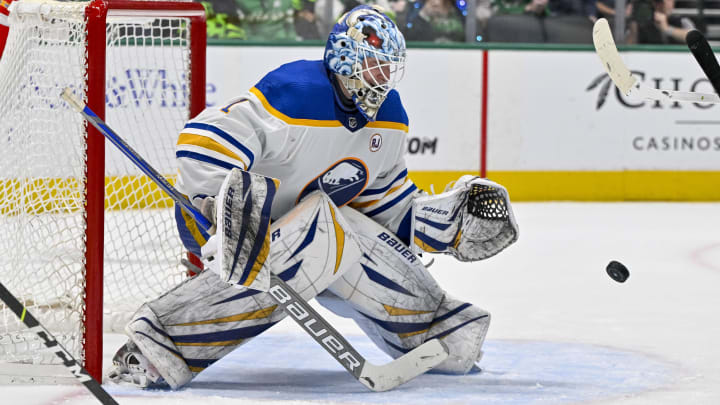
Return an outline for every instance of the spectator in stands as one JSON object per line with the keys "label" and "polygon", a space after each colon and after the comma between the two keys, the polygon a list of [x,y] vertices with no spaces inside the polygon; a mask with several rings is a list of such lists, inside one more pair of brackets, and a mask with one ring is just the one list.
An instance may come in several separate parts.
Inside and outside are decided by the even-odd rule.
{"label": "spectator in stands", "polygon": [[628,43],[653,44],[680,44],[684,43],[686,34],[696,27],[690,18],[673,15],[675,0],[633,0],[633,10],[629,27]]}
{"label": "spectator in stands", "polygon": [[294,19],[295,31],[299,38],[303,40],[318,40],[321,38],[317,27],[317,18],[315,14],[315,4],[316,0],[293,0],[294,12]]}
{"label": "spectator in stands", "polygon": [[407,17],[410,10],[411,4],[408,0],[389,0],[390,9],[388,15],[392,18],[394,18],[396,24],[400,27],[405,27],[407,23]]}
{"label": "spectator in stands", "polygon": [[[317,23],[316,24],[320,37],[327,37],[331,29],[342,15],[359,5],[376,5],[381,7],[385,10],[385,14],[394,20],[395,16],[391,11],[392,9],[388,0],[315,0],[315,7],[314,9]],[[329,11],[328,7],[333,7]]]}
{"label": "spectator in stands", "polygon": [[[596,5],[597,13],[597,17],[600,17],[608,19],[611,25],[613,23],[615,15],[615,0],[599,0],[595,3]],[[632,2],[628,0],[625,7],[625,17],[628,18],[631,16],[632,10]]]}
{"label": "spectator in stands", "polygon": [[[240,22],[234,9],[226,2],[219,2],[201,1],[206,13],[207,37],[218,39],[246,39],[246,31],[239,26]],[[218,9],[215,4],[217,2]]]}
{"label": "spectator in stands", "polygon": [[275,0],[271,1],[259,0],[212,0],[202,2],[206,8],[208,25],[208,37],[215,38],[233,38],[257,41],[292,40],[297,40],[293,21],[294,13],[293,0]]}
{"label": "spectator in stands", "polygon": [[494,0],[493,3],[495,10],[495,14],[528,14],[540,17],[557,16],[583,16],[587,17],[591,20],[595,20],[596,9],[594,0]]}
{"label": "spectator in stands", "polygon": [[405,25],[400,27],[407,41],[430,41],[439,42],[464,41],[465,36],[464,27],[464,19],[461,13],[455,5],[454,0],[424,0],[424,2],[412,2],[410,10],[407,16],[407,21]]}
{"label": "spectator in stands", "polygon": [[595,19],[596,9],[594,1],[584,0],[531,0],[524,6],[524,12],[540,16],[583,16],[587,17],[591,20]]}

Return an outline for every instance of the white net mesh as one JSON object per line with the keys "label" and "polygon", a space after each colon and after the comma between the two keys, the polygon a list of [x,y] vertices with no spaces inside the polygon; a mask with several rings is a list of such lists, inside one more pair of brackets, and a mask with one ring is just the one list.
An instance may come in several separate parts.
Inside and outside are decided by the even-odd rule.
{"label": "white net mesh", "polygon": [[[85,126],[81,116],[61,102],[59,94],[65,86],[86,98],[86,25],[84,10],[87,3],[49,2],[39,3],[21,0],[11,15],[11,29],[0,67],[0,253],[0,279],[74,356],[83,357],[82,341],[84,305],[85,244],[84,181],[86,160],[103,157],[86,156]],[[177,135],[189,116],[189,22],[186,18],[114,17],[110,13],[107,20],[106,119],[109,125],[160,172],[172,178],[175,173],[174,148]],[[163,194],[110,144],[106,143],[106,173],[104,274],[105,292],[105,330],[121,330],[131,314],[145,301],[155,297],[183,279],[184,270],[179,263],[183,252],[173,219],[172,201]],[[59,362],[34,335],[27,333],[11,311],[0,303],[0,363],[52,364]]]}

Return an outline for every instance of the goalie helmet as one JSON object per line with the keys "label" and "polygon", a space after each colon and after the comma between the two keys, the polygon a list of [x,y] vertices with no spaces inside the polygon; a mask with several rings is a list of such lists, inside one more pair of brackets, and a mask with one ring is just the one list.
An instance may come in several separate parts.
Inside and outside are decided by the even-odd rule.
{"label": "goalie helmet", "polygon": [[380,107],[388,94],[402,78],[404,71],[406,50],[404,37],[392,20],[384,14],[382,8],[375,6],[359,5],[341,17],[330,34],[325,48],[324,63],[329,71],[338,74],[342,85],[349,91],[355,104],[363,115],[370,121],[374,121]]}

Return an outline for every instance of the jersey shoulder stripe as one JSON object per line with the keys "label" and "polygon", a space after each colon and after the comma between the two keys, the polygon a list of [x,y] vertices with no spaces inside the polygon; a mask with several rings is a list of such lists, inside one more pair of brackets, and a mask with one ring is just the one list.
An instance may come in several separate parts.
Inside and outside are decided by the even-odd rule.
{"label": "jersey shoulder stripe", "polygon": [[191,122],[185,125],[184,129],[197,129],[211,132],[241,151],[249,160],[247,163],[247,170],[250,170],[254,162],[255,158],[254,153],[248,148],[228,133],[217,127],[209,124],[197,122]]}

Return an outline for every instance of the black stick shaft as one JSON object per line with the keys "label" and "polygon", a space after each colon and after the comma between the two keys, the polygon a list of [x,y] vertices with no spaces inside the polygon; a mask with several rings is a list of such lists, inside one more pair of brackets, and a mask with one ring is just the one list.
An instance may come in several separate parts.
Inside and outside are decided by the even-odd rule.
{"label": "black stick shaft", "polygon": [[691,30],[686,36],[686,44],[712,85],[716,93],[720,94],[720,66],[709,44],[704,36],[697,30]]}
{"label": "black stick shaft", "polygon": [[109,405],[117,405],[118,403],[102,388],[101,384],[91,377],[87,371],[74,358],[55,338],[49,331],[42,326],[39,322],[4,285],[0,282],[0,298],[22,322],[42,340],[46,347],[52,350],[62,360],[63,364],[102,404]]}

